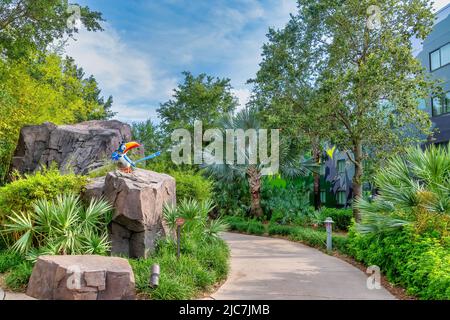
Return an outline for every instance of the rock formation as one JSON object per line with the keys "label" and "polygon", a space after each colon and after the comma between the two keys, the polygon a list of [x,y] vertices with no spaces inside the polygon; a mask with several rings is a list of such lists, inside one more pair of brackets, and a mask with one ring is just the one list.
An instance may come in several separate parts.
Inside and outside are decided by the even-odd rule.
{"label": "rock formation", "polygon": [[109,257],[93,255],[62,255],[58,256],[40,256],[35,265],[27,287],[27,295],[38,299],[47,300],[130,300],[135,298],[135,284],[134,275],[131,267],[126,259],[115,257]]}
{"label": "rock formation", "polygon": [[57,126],[48,122],[41,125],[26,126],[21,129],[19,140],[13,157],[11,169],[16,169],[21,173],[26,173],[33,172],[41,166],[49,166],[52,162],[56,163],[62,172],[66,172],[70,170],[78,174],[83,174],[102,165],[104,159],[108,159],[113,151],[119,146],[120,142],[131,140],[131,130],[130,126],[116,120],[106,121],[98,121],[88,121],[72,125],[65,125]]}
{"label": "rock formation", "polygon": [[155,240],[160,237],[168,235],[169,231],[163,219],[163,207],[165,203],[175,203],[176,199],[175,184],[175,179],[168,175],[141,169],[136,169],[133,173],[127,174],[119,171],[109,172],[106,177],[93,179],[87,186],[84,195],[85,200],[102,197],[111,203],[115,210],[109,232],[112,246],[112,254],[123,254],[130,257],[145,257],[152,252],[155,246]]}

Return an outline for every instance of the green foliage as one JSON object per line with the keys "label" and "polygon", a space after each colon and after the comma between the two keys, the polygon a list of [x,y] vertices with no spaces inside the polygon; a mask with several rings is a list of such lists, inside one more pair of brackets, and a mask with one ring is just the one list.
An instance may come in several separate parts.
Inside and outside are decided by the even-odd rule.
{"label": "green foliage", "polygon": [[312,211],[309,200],[309,187],[306,181],[297,179],[296,181],[288,180],[283,183],[278,179],[267,178],[264,181],[262,188],[262,206],[266,217],[270,219],[271,222],[283,224],[290,224],[309,215]]}
{"label": "green foliage", "polygon": [[190,199],[194,199],[200,202],[208,200],[212,198],[212,182],[210,179],[206,178],[199,172],[195,172],[191,170],[172,170],[167,173],[176,179],[176,190],[177,200]]}
{"label": "green foliage", "polygon": [[210,220],[208,214],[213,210],[214,206],[211,200],[206,200],[202,202],[199,202],[193,199],[182,199],[178,206],[176,206],[169,204],[165,204],[163,212],[165,220],[172,231],[175,231],[177,226],[176,223],[177,218],[183,218],[185,221],[182,227],[182,232],[200,240],[198,241],[214,241],[219,239],[219,233],[227,230],[228,226],[222,219]]}
{"label": "green foliage", "polygon": [[5,283],[8,288],[14,291],[23,291],[27,285],[33,269],[33,264],[29,261],[23,261],[16,265],[9,270],[6,274],[5,279]]}
{"label": "green foliage", "polygon": [[347,231],[350,226],[352,222],[353,214],[351,209],[346,209],[328,208],[324,207],[319,211],[320,222],[324,223],[323,222],[327,217],[331,217],[334,222],[333,227],[334,230]]}
{"label": "green foliage", "polygon": [[[181,239],[181,255],[178,261],[176,257],[176,242],[170,239],[162,240],[158,243],[157,251],[152,257],[147,259],[129,260],[135,274],[136,286],[138,293],[149,298],[157,300],[190,299],[197,297],[201,293],[211,290],[213,285],[225,279],[228,273],[229,267],[228,263],[229,255],[229,251],[225,242],[221,240],[210,242],[201,242],[185,234]],[[149,272],[153,263],[159,263],[161,270],[161,274],[158,288],[150,288],[149,283]]]}
{"label": "green foliage", "polygon": [[184,83],[179,85],[174,92],[173,99],[163,103],[157,111],[160,118],[163,131],[169,135],[176,129],[185,129],[193,131],[194,120],[198,120],[202,121],[204,130],[213,127],[216,122],[224,115],[234,110],[238,104],[237,98],[233,95],[229,79],[222,79],[216,78],[202,74],[196,77],[188,72],[183,72],[184,78]]}
{"label": "green foliage", "polygon": [[264,234],[266,229],[263,223],[260,221],[253,219],[248,219],[243,217],[237,216],[226,216],[224,219],[230,227],[230,230],[234,230],[251,234],[262,235]]}
{"label": "green foliage", "polygon": [[230,182],[219,180],[213,179],[213,199],[217,206],[220,215],[236,215],[245,216],[248,212],[250,208],[250,201],[249,188],[248,183],[246,179],[235,179]]}
{"label": "green foliage", "polygon": [[14,212],[9,216],[2,232],[16,240],[10,249],[15,252],[26,255],[28,259],[33,261],[41,254],[106,254],[109,250],[109,243],[106,231],[111,218],[111,207],[106,201],[92,199],[87,207],[82,206],[78,196],[72,194],[61,196],[57,196],[56,200],[50,202],[44,199],[35,200],[34,211],[16,213]]}
{"label": "green foliage", "polygon": [[19,254],[9,250],[0,250],[0,273],[3,273],[9,270],[13,267],[19,264],[23,261],[23,257]]}
{"label": "green foliage", "polygon": [[5,215],[11,215],[13,211],[18,212],[26,212],[32,209],[34,201],[40,199],[55,200],[58,195],[69,193],[78,193],[83,189],[86,184],[86,177],[71,174],[61,175],[57,169],[53,167],[52,168],[43,170],[34,174],[30,174],[23,177],[18,176],[14,181],[0,188],[0,222],[4,221]]}
{"label": "green foliage", "polygon": [[377,265],[390,281],[404,286],[409,294],[416,295],[423,299],[450,299],[450,238],[441,239],[430,233],[417,235],[412,227],[405,227],[400,230],[375,234],[362,234],[356,231],[356,227],[352,227],[349,237],[349,251],[358,260],[368,265]]}
{"label": "green foliage", "polygon": [[157,151],[161,149],[163,140],[163,137],[158,126],[151,121],[151,119],[147,119],[146,121],[138,122],[133,122],[131,127],[132,131],[132,139],[139,142],[140,144],[144,146],[146,153],[150,154]]}
{"label": "green foliage", "polygon": [[361,232],[381,232],[393,229],[397,229],[407,224],[413,224],[419,233],[431,232],[436,233],[444,237],[449,235],[450,227],[450,198],[448,192],[450,188],[450,146],[440,147],[432,145],[423,150],[420,147],[409,149],[403,157],[397,156],[388,161],[379,171],[375,177],[375,181],[379,194],[372,202],[362,199],[356,203],[356,207],[362,212],[363,221],[358,227]]}
{"label": "green foliage", "polygon": [[[56,42],[66,36],[71,37],[78,32],[78,29],[68,26],[68,21],[72,13],[69,9],[69,1],[51,0],[42,1],[28,0],[8,0],[0,2],[0,46],[4,54],[10,58],[19,58],[28,54],[30,50],[36,50],[45,51],[52,42]],[[84,28],[90,31],[102,30],[100,23],[103,21],[101,13],[95,11],[91,11],[87,6],[80,6],[81,21]]]}

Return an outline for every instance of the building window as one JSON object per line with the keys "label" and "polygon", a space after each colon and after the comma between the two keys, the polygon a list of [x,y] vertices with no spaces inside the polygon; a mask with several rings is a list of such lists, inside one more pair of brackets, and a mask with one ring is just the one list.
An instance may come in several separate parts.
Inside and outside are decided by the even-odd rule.
{"label": "building window", "polygon": [[345,170],[346,162],[343,158],[342,160],[338,160],[337,162],[337,166],[338,172],[339,174],[344,173],[345,173]]}
{"label": "building window", "polygon": [[346,205],[347,201],[345,200],[347,200],[346,193],[345,191],[338,191],[337,194],[337,203],[340,205]]}
{"label": "building window", "polygon": [[450,64],[450,43],[449,43],[444,46],[430,53],[430,70],[433,71],[439,68],[448,64]]}
{"label": "building window", "polygon": [[431,101],[432,103],[432,115],[434,116],[438,116],[442,114],[449,113],[450,113],[450,91],[443,96],[445,97],[433,97]]}
{"label": "building window", "polygon": [[325,190],[321,190],[320,193],[320,200],[322,204],[326,203],[326,192]]}

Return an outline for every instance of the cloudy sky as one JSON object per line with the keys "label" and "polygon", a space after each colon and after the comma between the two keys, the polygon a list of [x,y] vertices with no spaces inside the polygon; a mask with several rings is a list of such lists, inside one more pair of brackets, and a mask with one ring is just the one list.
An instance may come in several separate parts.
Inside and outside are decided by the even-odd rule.
{"label": "cloudy sky", "polygon": [[[104,95],[114,95],[114,111],[118,112],[117,118],[123,121],[142,121],[149,118],[157,122],[156,109],[160,103],[169,99],[173,90],[182,79],[181,71],[190,71],[197,75],[203,72],[214,76],[230,78],[236,94],[243,105],[248,100],[250,87],[245,84],[248,79],[254,77],[260,61],[261,46],[265,41],[265,36],[269,27],[283,27],[289,19],[289,14],[296,12],[295,0],[135,0],[131,1],[115,0],[77,0],[82,5],[87,5],[92,9],[102,12],[106,21],[103,25],[105,31],[96,33],[81,31],[67,47],[67,54],[75,58],[79,66],[83,67],[87,74],[93,74],[99,82]],[[447,4],[450,0],[436,0],[435,7],[440,8]]]}

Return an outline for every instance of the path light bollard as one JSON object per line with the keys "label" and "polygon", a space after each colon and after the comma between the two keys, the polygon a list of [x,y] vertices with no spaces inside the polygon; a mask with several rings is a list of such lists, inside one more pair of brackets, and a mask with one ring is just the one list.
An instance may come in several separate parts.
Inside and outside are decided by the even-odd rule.
{"label": "path light bollard", "polygon": [[180,244],[181,230],[181,226],[184,224],[185,220],[185,219],[180,217],[176,219],[177,231],[177,259],[179,259],[180,255]]}
{"label": "path light bollard", "polygon": [[156,287],[159,285],[160,267],[158,264],[153,264],[151,269],[150,284],[152,288]]}
{"label": "path light bollard", "polygon": [[327,217],[324,222],[326,227],[327,238],[326,243],[327,251],[331,251],[332,249],[332,224],[334,223],[331,217]]}

